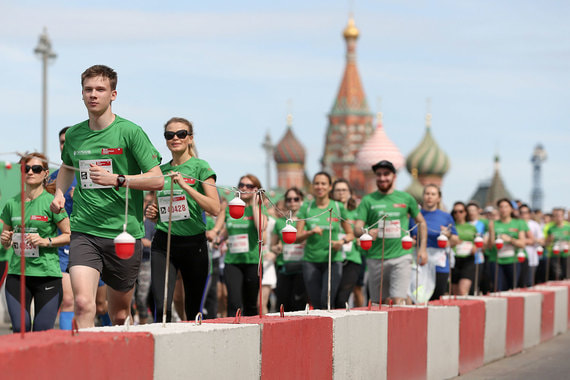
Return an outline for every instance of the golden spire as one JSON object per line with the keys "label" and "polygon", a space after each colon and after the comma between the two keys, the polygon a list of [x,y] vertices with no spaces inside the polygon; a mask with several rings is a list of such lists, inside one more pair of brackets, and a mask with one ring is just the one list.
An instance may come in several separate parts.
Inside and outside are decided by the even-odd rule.
{"label": "golden spire", "polygon": [[351,15],[350,15],[347,26],[346,27],[343,32],[343,35],[345,39],[354,38],[352,39],[357,39],[359,35],[359,30],[356,28],[353,16]]}

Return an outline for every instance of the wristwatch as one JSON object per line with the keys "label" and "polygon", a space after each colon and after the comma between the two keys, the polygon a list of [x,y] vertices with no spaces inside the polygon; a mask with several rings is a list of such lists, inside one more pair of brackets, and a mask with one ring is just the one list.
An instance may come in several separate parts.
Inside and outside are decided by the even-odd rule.
{"label": "wristwatch", "polygon": [[116,182],[115,190],[118,190],[120,186],[121,187],[122,187],[126,181],[125,175],[119,174],[117,178],[117,184]]}
{"label": "wristwatch", "polygon": [[48,241],[49,241],[48,247],[51,248],[52,246],[52,241],[51,237],[48,237]]}

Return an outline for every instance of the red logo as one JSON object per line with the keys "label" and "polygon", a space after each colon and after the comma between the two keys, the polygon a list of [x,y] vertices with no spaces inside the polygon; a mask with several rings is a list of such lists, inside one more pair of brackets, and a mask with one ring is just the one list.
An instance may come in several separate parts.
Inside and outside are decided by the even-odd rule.
{"label": "red logo", "polygon": [[[337,218],[332,218],[332,222],[337,222],[340,220]],[[330,221],[330,218],[327,218],[327,221]]]}
{"label": "red logo", "polygon": [[253,216],[246,216],[248,217],[243,217],[243,220],[253,220]]}
{"label": "red logo", "polygon": [[184,178],[184,182],[185,182],[191,185],[195,184],[195,179],[193,178]]}
{"label": "red logo", "polygon": [[48,217],[47,216],[39,215],[32,215],[30,218],[30,220],[46,222],[48,221]]}
{"label": "red logo", "polygon": [[104,167],[107,166],[111,166],[111,161],[106,160],[104,161],[97,161],[96,164],[98,166]]}
{"label": "red logo", "polygon": [[405,208],[408,206],[405,204],[399,203],[401,204],[396,203],[392,205],[394,206],[392,207],[397,208]]}
{"label": "red logo", "polygon": [[174,196],[173,199],[173,201],[181,201],[185,199],[185,196]]}
{"label": "red logo", "polygon": [[101,154],[104,155],[119,155],[123,154],[123,149],[121,148],[104,148],[101,150]]}

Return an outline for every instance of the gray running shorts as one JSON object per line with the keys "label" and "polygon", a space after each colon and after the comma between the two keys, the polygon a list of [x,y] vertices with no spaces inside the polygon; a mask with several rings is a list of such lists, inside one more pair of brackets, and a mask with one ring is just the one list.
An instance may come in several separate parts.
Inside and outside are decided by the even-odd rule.
{"label": "gray running shorts", "polygon": [[[384,265],[382,291],[382,299],[393,298],[406,298],[411,279],[412,263],[412,258],[411,254],[406,254],[400,257],[391,259],[384,259]],[[373,303],[379,303],[380,284],[382,263],[380,259],[375,259],[367,258],[368,276],[368,283],[369,297]]]}

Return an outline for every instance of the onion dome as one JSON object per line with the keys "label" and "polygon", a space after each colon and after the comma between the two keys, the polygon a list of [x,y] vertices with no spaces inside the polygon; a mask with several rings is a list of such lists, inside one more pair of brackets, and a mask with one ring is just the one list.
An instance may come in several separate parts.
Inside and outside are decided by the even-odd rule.
{"label": "onion dome", "polygon": [[352,38],[357,39],[359,35],[359,31],[356,27],[355,25],[354,18],[351,16],[348,21],[348,23],[346,27],[343,32],[343,35],[345,39],[347,39]]}
{"label": "onion dome", "polygon": [[356,161],[359,169],[365,172],[369,172],[372,166],[382,160],[387,160],[391,162],[397,170],[404,166],[404,157],[396,146],[388,137],[383,127],[382,114],[380,111],[377,116],[377,127],[373,134],[366,140],[356,155]]}
{"label": "onion dome", "polygon": [[426,119],[426,132],[421,142],[409,155],[406,161],[407,170],[411,173],[413,168],[416,168],[419,176],[428,175],[442,176],[449,170],[450,164],[450,160],[444,151],[438,146],[433,137],[431,131],[431,114],[427,114]]}
{"label": "onion dome", "polygon": [[274,156],[276,163],[297,163],[304,164],[305,160],[305,150],[303,146],[295,136],[292,130],[292,115],[287,115],[287,128],[285,134],[275,147]]}
{"label": "onion dome", "polygon": [[415,200],[419,203],[422,201],[423,195],[423,190],[424,188],[418,179],[418,172],[416,168],[412,168],[412,181],[410,185],[405,189],[405,193],[406,192],[413,196]]}

